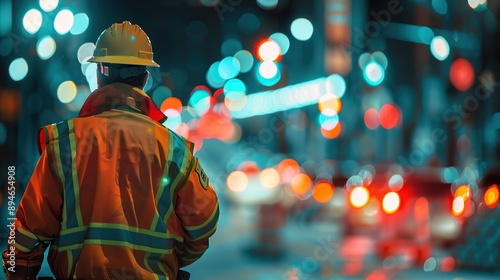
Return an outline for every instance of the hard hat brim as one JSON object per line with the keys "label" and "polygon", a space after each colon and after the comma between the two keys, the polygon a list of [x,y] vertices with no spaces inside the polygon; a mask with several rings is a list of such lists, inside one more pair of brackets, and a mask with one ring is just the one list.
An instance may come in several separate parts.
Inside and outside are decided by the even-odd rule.
{"label": "hard hat brim", "polygon": [[144,66],[159,67],[161,66],[155,62],[151,60],[138,58],[137,57],[115,56],[104,56],[106,57],[93,56],[86,61],[89,62],[94,62],[98,63],[98,62],[114,64],[136,65]]}

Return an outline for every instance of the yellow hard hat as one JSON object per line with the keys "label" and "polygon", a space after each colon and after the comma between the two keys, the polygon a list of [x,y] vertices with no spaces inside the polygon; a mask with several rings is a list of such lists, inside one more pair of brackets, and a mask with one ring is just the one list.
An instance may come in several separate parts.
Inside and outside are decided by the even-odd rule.
{"label": "yellow hard hat", "polygon": [[87,62],[99,62],[115,64],[140,65],[147,66],[160,67],[153,59],[152,45],[146,33],[141,29],[139,25],[132,24],[128,21],[124,21],[123,23],[116,23],[102,32],[97,41],[93,56]]}

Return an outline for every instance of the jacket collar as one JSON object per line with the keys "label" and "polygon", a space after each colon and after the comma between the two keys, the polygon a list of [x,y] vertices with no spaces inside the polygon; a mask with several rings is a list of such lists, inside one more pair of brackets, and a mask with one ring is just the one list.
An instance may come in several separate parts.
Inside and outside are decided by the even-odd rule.
{"label": "jacket collar", "polygon": [[148,95],[138,88],[122,83],[113,83],[100,88],[96,90],[87,98],[80,111],[79,116],[96,114],[104,110],[120,107],[131,107],[147,115],[152,119],[158,122],[163,123],[167,118]]}

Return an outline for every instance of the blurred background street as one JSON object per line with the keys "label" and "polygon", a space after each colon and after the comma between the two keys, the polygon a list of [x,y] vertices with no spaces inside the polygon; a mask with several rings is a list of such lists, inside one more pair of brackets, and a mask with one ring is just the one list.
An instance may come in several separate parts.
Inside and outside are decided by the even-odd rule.
{"label": "blurred background street", "polygon": [[[8,225],[7,166],[16,166],[16,206],[38,160],[37,135],[39,127],[76,116],[86,98],[97,88],[95,64],[85,61],[92,56],[99,33],[114,22],[128,21],[141,25],[153,44],[154,58],[162,67],[151,69],[145,91],[169,118],[163,125],[193,142],[198,157],[220,199],[221,221],[206,254],[197,262],[185,268],[195,280],[230,279],[368,279],[422,279],[479,280],[500,279],[500,192],[500,88],[500,0],[198,0],[118,1],[0,0],[0,180],[2,184],[0,218]],[[5,248],[9,232],[6,226],[0,228],[1,246]],[[39,276],[52,276],[46,261]]]}

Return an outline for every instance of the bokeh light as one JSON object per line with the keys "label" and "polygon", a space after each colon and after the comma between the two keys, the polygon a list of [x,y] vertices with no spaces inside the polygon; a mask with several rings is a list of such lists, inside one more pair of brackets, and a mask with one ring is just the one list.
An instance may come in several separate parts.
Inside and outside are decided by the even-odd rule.
{"label": "bokeh light", "polygon": [[69,32],[73,26],[74,22],[75,19],[73,14],[70,10],[64,9],[60,11],[59,11],[56,16],[54,20],[54,28],[57,33],[61,35],[63,35]]}
{"label": "bokeh light", "polygon": [[333,130],[339,123],[339,116],[338,114],[334,114],[331,116],[327,116],[323,114],[319,114],[319,115],[318,119],[320,127],[326,130]]}
{"label": "bokeh light", "polygon": [[371,58],[372,60],[377,62],[384,70],[387,68],[388,64],[388,60],[386,56],[383,52],[379,51],[375,51],[377,52],[372,53]]}
{"label": "bokeh light", "polygon": [[445,38],[441,36],[437,36],[432,39],[430,46],[431,52],[435,58],[441,61],[445,60],[449,55],[450,51],[450,48],[448,43]]}
{"label": "bokeh light", "polygon": [[58,87],[57,92],[57,96],[60,102],[63,103],[68,103],[74,100],[76,96],[77,92],[77,88],[75,83],[73,81],[69,80],[61,83]]}
{"label": "bokeh light", "polygon": [[9,67],[9,74],[13,81],[19,81],[25,78],[28,72],[28,65],[25,59],[23,58],[15,58],[11,63]]}
{"label": "bokeh light", "polygon": [[200,116],[201,116],[206,113],[210,109],[211,101],[210,96],[211,98],[211,94],[208,88],[203,86],[197,86],[193,91],[189,100],[188,105],[193,108],[196,113]]}
{"label": "bokeh light", "polygon": [[261,60],[266,61],[273,61],[277,59],[281,54],[281,50],[280,45],[276,42],[272,40],[266,40],[262,42],[258,48],[258,55]]}
{"label": "bokeh light", "polygon": [[262,186],[266,188],[273,188],[277,187],[280,182],[280,176],[277,170],[273,168],[267,168],[263,170],[262,170],[260,174],[259,175],[259,180]]}
{"label": "bokeh light", "polygon": [[496,207],[499,201],[499,197],[500,197],[499,193],[499,189],[497,185],[495,184],[491,186],[490,186],[484,194],[484,201],[486,205],[490,208],[492,208]]}
{"label": "bokeh light", "polygon": [[70,33],[73,35],[79,35],[85,32],[87,29],[89,25],[89,17],[84,13],[79,13],[74,16],[74,22],[70,30]]}
{"label": "bokeh light", "polygon": [[232,56],[236,54],[238,52],[242,50],[242,44],[240,40],[234,38],[225,39],[221,46],[221,54],[225,57]]}
{"label": "bokeh light", "polygon": [[258,70],[258,74],[265,79],[271,79],[276,76],[278,72],[278,68],[275,62],[269,61],[265,61],[261,63],[260,64]]}
{"label": "bokeh light", "polygon": [[327,93],[321,97],[318,103],[318,106],[319,110],[322,114],[323,115],[331,117],[336,115],[341,112],[342,105],[342,101],[338,97],[331,93]]}
{"label": "bokeh light", "polygon": [[400,203],[400,197],[398,193],[394,192],[388,192],[384,197],[382,203],[382,207],[385,213],[389,214],[393,214],[394,213],[399,209]]}
{"label": "bokeh light", "polygon": [[447,13],[448,9],[448,5],[446,0],[432,0],[432,2],[431,4],[433,8],[436,12],[437,13],[441,15],[445,15]]}
{"label": "bokeh light", "polygon": [[278,164],[278,168],[277,169],[283,182],[288,182],[293,179],[296,175],[300,173],[300,167],[298,163],[293,159],[288,158],[283,160]]}
{"label": "bokeh light", "polygon": [[379,116],[380,125],[384,128],[386,129],[390,129],[395,128],[399,121],[399,113],[397,108],[393,105],[389,104],[384,104],[386,105],[383,105],[380,111]]}
{"label": "bokeh light", "polygon": [[239,19],[237,25],[240,30],[245,33],[250,34],[255,32],[260,28],[261,24],[260,19],[255,15],[251,13],[244,13]]}
{"label": "bokeh light", "polygon": [[228,56],[221,61],[218,67],[218,72],[220,77],[225,80],[231,79],[235,77],[239,74],[241,65],[237,59],[231,56]]}
{"label": "bokeh light", "polygon": [[240,72],[242,73],[246,73],[251,70],[252,67],[254,63],[254,59],[252,55],[249,51],[245,50],[240,50],[233,56],[239,61],[240,65]]}
{"label": "bokeh light", "polygon": [[369,192],[365,187],[361,186],[355,186],[350,192],[349,196],[349,200],[352,206],[356,208],[360,208],[364,206],[369,202],[370,196]]}
{"label": "bokeh light", "polygon": [[471,87],[474,82],[475,78],[475,74],[474,69],[470,62],[467,60],[462,58],[458,58],[460,59],[455,60],[451,66],[449,74],[449,77],[452,84],[456,89],[463,92],[467,90]]}
{"label": "bokeh light", "polygon": [[385,71],[382,66],[378,63],[374,61],[370,62],[369,62],[363,70],[363,75],[367,84],[371,86],[376,86],[380,85],[383,81],[385,76]]}
{"label": "bokeh light", "polygon": [[327,93],[331,93],[338,97],[338,98],[342,98],[344,95],[346,91],[346,84],[345,80],[341,75],[337,74],[332,74],[326,78],[325,84],[325,88]]}
{"label": "bokeh light", "polygon": [[40,11],[36,9],[31,9],[24,15],[23,20],[23,26],[24,28],[28,33],[33,34],[37,32],[40,28],[42,24],[43,19],[42,15]]}
{"label": "bokeh light", "polygon": [[388,184],[389,188],[393,191],[398,191],[403,188],[404,180],[402,176],[398,174],[396,174],[390,177]]}
{"label": "bokeh light", "polygon": [[298,174],[292,179],[290,187],[295,193],[299,195],[303,195],[305,194],[311,189],[312,185],[312,181],[310,177],[308,175],[304,174]]}
{"label": "bokeh light", "polygon": [[84,63],[89,63],[87,60],[94,55],[93,54],[93,53],[95,49],[95,44],[92,42],[89,42],[82,44],[79,48],[77,52],[77,57],[79,62],[83,64]]}
{"label": "bokeh light", "polygon": [[334,194],[334,187],[328,182],[324,181],[320,181],[314,186],[312,194],[313,199],[320,203],[325,203],[329,202],[332,198]]}
{"label": "bokeh light", "polygon": [[249,181],[247,176],[244,172],[240,171],[232,171],[228,176],[226,182],[229,189],[234,192],[241,192],[246,189],[248,185],[248,181]]}
{"label": "bokeh light", "polygon": [[302,18],[298,18],[293,21],[291,25],[291,32],[294,37],[298,40],[302,41],[306,41],[310,39],[312,36],[314,29],[313,25],[312,24],[308,19]]}
{"label": "bokeh light", "polygon": [[214,88],[218,88],[223,86],[226,80],[227,79],[222,78],[219,73],[219,67],[221,63],[219,61],[212,64],[207,72],[206,77],[207,82],[210,86]]}
{"label": "bokeh light", "polygon": [[326,129],[322,126],[321,127],[321,132],[322,136],[328,139],[334,139],[340,136],[343,127],[342,123],[339,122],[334,128],[330,130]]}
{"label": "bokeh light", "polygon": [[56,9],[59,3],[59,0],[40,0],[39,3],[42,10],[46,12],[50,12]]}
{"label": "bokeh light", "polygon": [[463,198],[464,202],[465,202],[472,198],[470,197],[472,196],[470,187],[467,185],[463,185],[459,187],[458,188],[455,192],[455,197],[459,196]]}
{"label": "bokeh light", "polygon": [[288,37],[285,34],[277,32],[268,37],[270,39],[278,43],[280,47],[282,56],[288,52],[290,45],[290,41]]}
{"label": "bokeh light", "polygon": [[171,130],[176,130],[180,125],[182,121],[180,112],[178,110],[174,109],[166,109],[166,110],[162,112],[167,116],[167,120],[163,123],[163,125]]}
{"label": "bokeh light", "polygon": [[376,109],[372,108],[370,108],[365,112],[364,117],[364,122],[367,128],[371,130],[374,130],[379,127],[380,124],[379,119],[379,114]]}
{"label": "bokeh light", "polygon": [[50,36],[48,35],[43,37],[38,40],[36,48],[37,52],[38,55],[41,59],[46,60],[52,57],[56,50],[56,45],[55,40]]}
{"label": "bokeh light", "polygon": [[257,0],[257,3],[261,8],[266,9],[271,9],[275,8],[278,4],[278,0]]}
{"label": "bokeh light", "polygon": [[453,199],[452,207],[452,211],[453,215],[458,216],[459,216],[464,212],[465,206],[464,200],[462,196],[458,196]]}

